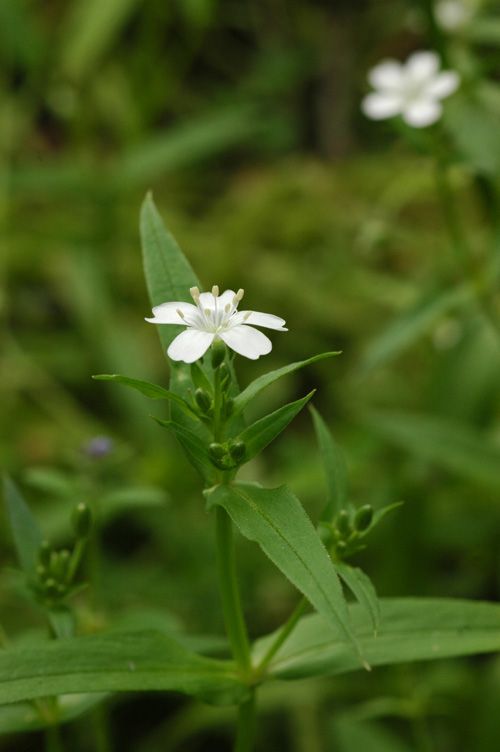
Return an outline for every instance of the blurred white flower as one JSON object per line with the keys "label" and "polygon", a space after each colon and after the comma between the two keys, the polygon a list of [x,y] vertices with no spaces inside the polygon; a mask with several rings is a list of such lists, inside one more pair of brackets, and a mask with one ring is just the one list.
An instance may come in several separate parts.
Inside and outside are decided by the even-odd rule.
{"label": "blurred white flower", "polygon": [[450,96],[457,88],[460,81],[459,75],[454,71],[440,71],[440,61],[438,55],[431,51],[414,52],[404,64],[390,58],[375,66],[369,73],[368,78],[375,91],[367,95],[362,102],[362,110],[367,117],[376,120],[385,119],[400,115],[407,124],[417,128],[426,127],[436,122],[442,114],[442,106],[440,100]]}
{"label": "blurred white flower", "polygon": [[214,286],[211,292],[200,293],[197,287],[190,288],[190,292],[195,304],[183,302],[167,302],[153,308],[154,318],[146,318],[150,323],[184,325],[188,327],[174,339],[167,350],[167,354],[172,360],[192,363],[202,357],[215,340],[221,340],[236,352],[250,359],[256,359],[272,350],[272,344],[268,337],[250,324],[280,331],[288,331],[284,326],[285,320],[272,314],[250,311],[237,311],[238,306],[245,292],[241,289],[236,293],[229,289],[219,295],[219,287]]}
{"label": "blurred white flower", "polygon": [[434,11],[436,20],[441,27],[445,30],[451,32],[457,31],[464,27],[472,17],[473,13],[472,7],[463,0],[440,0],[436,3]]}

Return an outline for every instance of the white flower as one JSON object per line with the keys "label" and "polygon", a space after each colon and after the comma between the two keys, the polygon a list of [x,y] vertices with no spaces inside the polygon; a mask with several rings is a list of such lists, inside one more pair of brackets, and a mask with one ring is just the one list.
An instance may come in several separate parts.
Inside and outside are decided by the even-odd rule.
{"label": "white flower", "polygon": [[218,286],[214,286],[211,292],[200,293],[197,287],[190,288],[190,292],[195,304],[183,302],[167,302],[153,308],[154,317],[145,320],[155,324],[171,324],[184,325],[188,327],[174,339],[166,352],[172,360],[192,363],[202,357],[215,340],[221,340],[236,352],[250,359],[256,359],[272,350],[272,344],[268,337],[250,324],[286,332],[285,320],[274,315],[252,311],[237,311],[238,305],[245,293],[241,288],[237,293],[228,289],[220,295]]}
{"label": "white flower", "polygon": [[460,82],[459,75],[453,71],[439,71],[440,63],[438,55],[431,51],[414,52],[404,64],[394,60],[385,60],[373,68],[369,73],[369,81],[376,91],[369,94],[362,100],[362,110],[367,117],[376,120],[390,118],[400,114],[407,124],[419,128],[430,125],[440,118],[442,111],[440,100],[446,98],[456,90]]}
{"label": "white flower", "polygon": [[457,31],[464,27],[471,19],[473,15],[473,9],[470,4],[466,4],[463,0],[441,0],[436,4],[435,11],[435,17],[441,27],[447,31],[452,32]]}

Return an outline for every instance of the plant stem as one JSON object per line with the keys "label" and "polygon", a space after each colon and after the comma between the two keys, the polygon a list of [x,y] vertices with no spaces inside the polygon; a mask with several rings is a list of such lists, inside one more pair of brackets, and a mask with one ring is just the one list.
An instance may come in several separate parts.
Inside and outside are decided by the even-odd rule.
{"label": "plant stem", "polygon": [[254,748],[256,720],[256,702],[255,691],[252,691],[250,698],[239,706],[238,712],[237,735],[235,746],[235,752],[251,752]]}
{"label": "plant stem", "polygon": [[225,509],[218,506],[216,512],[217,563],[225,624],[228,637],[234,657],[240,669],[245,673],[249,671],[251,664],[249,640],[242,610],[236,573],[232,524],[231,520]]}
{"label": "plant stem", "polygon": [[45,740],[46,752],[63,752],[63,747],[60,732],[60,728],[58,724],[54,725],[50,725],[46,728],[45,735]]}
{"label": "plant stem", "polygon": [[437,188],[452,247],[455,253],[457,260],[463,271],[466,271],[469,264],[469,254],[462,229],[460,225],[457,209],[449,179],[447,167],[439,155],[436,158],[436,180]]}
{"label": "plant stem", "polygon": [[263,673],[275,655],[291,633],[308,606],[308,601],[304,596],[299,602],[288,619],[279,631],[275,639],[255,669],[258,675]]}

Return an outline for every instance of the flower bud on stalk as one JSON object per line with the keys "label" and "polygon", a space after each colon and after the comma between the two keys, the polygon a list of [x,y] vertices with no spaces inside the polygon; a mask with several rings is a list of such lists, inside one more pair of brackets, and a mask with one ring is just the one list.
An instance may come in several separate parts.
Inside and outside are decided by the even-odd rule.
{"label": "flower bud on stalk", "polygon": [[87,538],[90,532],[92,524],[92,514],[88,505],[81,501],[75,508],[72,515],[72,522],[75,533],[78,538]]}
{"label": "flower bud on stalk", "polygon": [[344,509],[338,513],[336,520],[336,527],[343,537],[347,537],[351,534],[352,528],[349,513]]}
{"label": "flower bud on stalk", "polygon": [[357,532],[361,532],[366,531],[370,526],[372,522],[374,513],[372,505],[363,505],[357,512],[354,519],[354,526]]}
{"label": "flower bud on stalk", "polygon": [[226,348],[224,344],[221,340],[215,340],[212,346],[212,367],[215,369],[219,368],[223,363],[225,359],[226,352]]}
{"label": "flower bud on stalk", "polygon": [[229,448],[229,452],[234,462],[239,463],[245,458],[246,450],[246,446],[244,442],[240,440],[236,440],[230,444]]}
{"label": "flower bud on stalk", "polygon": [[211,402],[210,398],[208,394],[204,389],[198,388],[195,392],[195,399],[198,406],[203,414],[207,414],[211,407]]}

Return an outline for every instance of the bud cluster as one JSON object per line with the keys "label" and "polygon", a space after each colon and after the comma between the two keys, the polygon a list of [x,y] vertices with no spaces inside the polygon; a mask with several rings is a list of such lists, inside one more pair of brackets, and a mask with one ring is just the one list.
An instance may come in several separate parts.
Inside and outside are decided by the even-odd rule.
{"label": "bud cluster", "polygon": [[67,549],[55,550],[48,541],[43,541],[38,551],[36,574],[36,580],[33,584],[33,589],[38,599],[46,605],[51,607],[61,602],[74,591],[76,575],[81,561],[92,524],[92,519],[89,507],[83,501],[75,507],[72,516],[72,524],[76,539],[75,544],[72,550]]}
{"label": "bud cluster", "polygon": [[208,450],[209,456],[213,464],[219,469],[227,471],[235,469],[241,465],[244,461],[246,456],[246,447],[243,441],[236,439],[221,443],[210,443]]}
{"label": "bud cluster", "polygon": [[327,531],[327,544],[331,547],[334,557],[340,560],[344,559],[365,548],[361,541],[369,531],[373,522],[374,511],[371,505],[365,505],[356,510],[352,508],[346,509],[342,509],[336,516],[332,523],[322,523]]}

